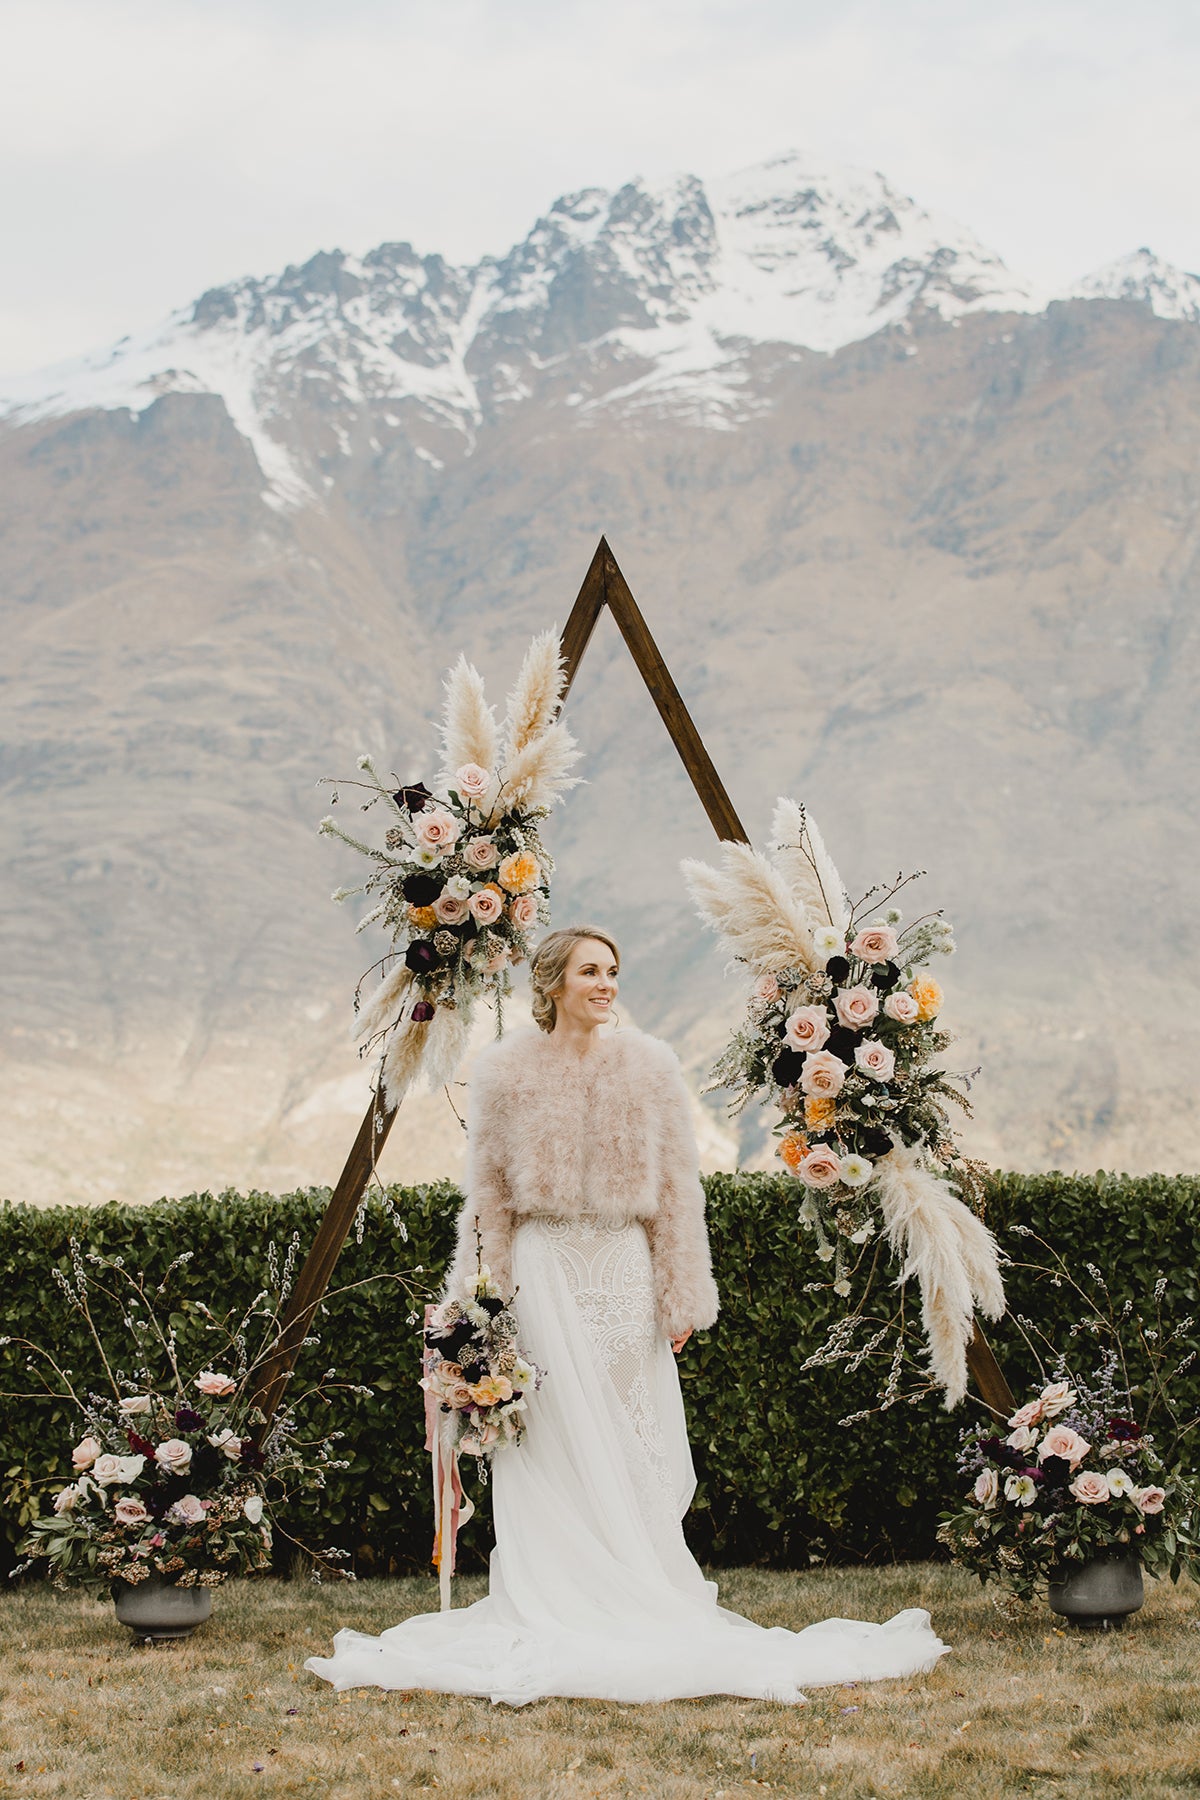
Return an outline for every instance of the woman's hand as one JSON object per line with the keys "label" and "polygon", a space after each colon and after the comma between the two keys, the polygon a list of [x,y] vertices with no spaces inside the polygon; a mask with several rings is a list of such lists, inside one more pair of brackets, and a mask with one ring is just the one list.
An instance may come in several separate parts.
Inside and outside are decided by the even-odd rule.
{"label": "woman's hand", "polygon": [[690,1328],[679,1336],[672,1338],[671,1345],[673,1352],[678,1355],[691,1337],[693,1328]]}

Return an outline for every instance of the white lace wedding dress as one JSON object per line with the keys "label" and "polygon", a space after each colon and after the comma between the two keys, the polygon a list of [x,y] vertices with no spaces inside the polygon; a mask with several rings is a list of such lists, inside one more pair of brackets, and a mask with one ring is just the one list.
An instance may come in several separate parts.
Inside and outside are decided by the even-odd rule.
{"label": "white lace wedding dress", "polygon": [[904,1676],[933,1667],[947,1648],[933,1633],[927,1611],[909,1608],[882,1625],[832,1618],[797,1632],[760,1626],[718,1605],[716,1584],[705,1579],[686,1546],[680,1523],[696,1487],[675,1360],[657,1325],[649,1245],[642,1225],[534,1218],[519,1225],[513,1241],[513,1273],[523,1349],[548,1372],[540,1391],[530,1397],[523,1445],[500,1448],[493,1461],[494,1547],[488,1597],[462,1609],[419,1615],[373,1637],[348,1629],[337,1632],[332,1657],[310,1657],[304,1666],[340,1689],[367,1685],[473,1694],[516,1705],[549,1696],[591,1697],[638,1703],[715,1693],[800,1703],[804,1687]]}

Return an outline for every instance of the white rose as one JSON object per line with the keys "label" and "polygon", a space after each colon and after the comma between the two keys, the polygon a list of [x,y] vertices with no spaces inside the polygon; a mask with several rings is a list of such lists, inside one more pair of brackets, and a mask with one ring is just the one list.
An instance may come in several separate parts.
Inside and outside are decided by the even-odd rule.
{"label": "white rose", "polygon": [[209,1434],[208,1441],[212,1447],[219,1449],[229,1460],[236,1460],[240,1457],[242,1446],[242,1439],[236,1435],[230,1428],[226,1427],[217,1434]]}
{"label": "white rose", "polygon": [[122,1484],[129,1484],[135,1481],[141,1474],[145,1466],[145,1456],[141,1454],[136,1454],[116,1458],[117,1468],[116,1482]]}
{"label": "white rose", "polygon": [[450,877],[445,883],[443,893],[459,899],[469,899],[471,892],[471,885],[469,879],[461,874]]}
{"label": "white rose", "polygon": [[97,1484],[105,1488],[120,1481],[120,1459],[111,1453],[103,1453],[96,1458],[92,1466],[91,1473]]}
{"label": "white rose", "polygon": [[1020,1425],[1004,1440],[1008,1446],[1015,1450],[1024,1452],[1030,1450],[1037,1443],[1038,1431],[1026,1425]]}
{"label": "white rose", "polygon": [[56,1496],[53,1505],[53,1509],[56,1514],[73,1511],[80,1497],[80,1492],[77,1486],[73,1484],[61,1490]]}
{"label": "white rose", "polygon": [[173,1439],[165,1441],[156,1447],[155,1461],[169,1473],[177,1475],[184,1473],[190,1468],[192,1457],[192,1448],[182,1440]]}
{"label": "white rose", "polygon": [[258,1495],[251,1495],[243,1502],[243,1514],[250,1523],[256,1525],[260,1523],[263,1515],[264,1505],[262,1497]]}
{"label": "white rose", "polygon": [[1040,1396],[1044,1416],[1049,1419],[1057,1417],[1069,1410],[1076,1403],[1077,1395],[1068,1382],[1060,1380],[1045,1387]]}
{"label": "white rose", "polygon": [[455,788],[462,799],[479,799],[487,792],[491,778],[487,770],[475,763],[467,763],[455,770],[454,781]]}
{"label": "white rose", "polygon": [[990,1467],[980,1472],[976,1479],[973,1490],[974,1499],[980,1505],[989,1510],[994,1509],[998,1503],[999,1495],[999,1485],[997,1473]]}
{"label": "white rose", "polygon": [[127,1416],[134,1416],[147,1414],[151,1412],[153,1403],[152,1398],[148,1393],[126,1397],[120,1401],[119,1406],[121,1413]]}

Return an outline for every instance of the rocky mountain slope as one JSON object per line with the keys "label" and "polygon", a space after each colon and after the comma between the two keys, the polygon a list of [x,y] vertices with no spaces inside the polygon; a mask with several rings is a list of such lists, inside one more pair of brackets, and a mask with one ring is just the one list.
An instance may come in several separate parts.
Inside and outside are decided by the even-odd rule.
{"label": "rocky mountain slope", "polygon": [[[1195,886],[1200,281],[1139,252],[1053,301],[1018,280],[960,227],[932,218],[882,180],[791,155],[718,184],[688,179],[561,199],[507,257],[461,269],[397,243],[213,290],[150,335],[0,389],[4,857],[1,1189],[18,1199],[141,1197],[203,1185],[331,1179],[349,1142],[366,1088],[345,1031],[354,977],[377,952],[325,898],[352,871],[313,828],[329,802],[313,785],[369,749],[404,776],[429,772],[441,668],[466,648],[499,698],[532,631],[564,620],[599,534],[606,531],[749,830],[761,839],[777,792],[808,799],[853,891],[902,867],[929,870],[913,897],[956,918],[961,954],[944,971],[964,1066],[982,1062],[972,1146],[1004,1166],[1195,1167],[1200,1158],[1195,980],[1180,932]],[[675,1041],[699,1086],[740,1006],[682,896],[677,859],[712,851],[711,835],[610,621],[602,621],[569,704],[590,777],[554,822],[557,916],[607,921],[627,945],[621,1013]],[[462,1133],[443,1096],[407,1106],[382,1166],[395,1179],[455,1171]],[[699,1111],[709,1166],[763,1159],[764,1121],[728,1122],[711,1096]]]}

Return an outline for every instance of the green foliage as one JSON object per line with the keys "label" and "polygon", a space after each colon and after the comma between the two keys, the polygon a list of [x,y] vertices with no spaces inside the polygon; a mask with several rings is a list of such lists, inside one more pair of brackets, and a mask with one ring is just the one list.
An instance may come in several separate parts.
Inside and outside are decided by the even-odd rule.
{"label": "green foliage", "polygon": [[[844,1307],[831,1293],[802,1291],[820,1272],[798,1219],[795,1182],[783,1175],[719,1174],[706,1178],[710,1231],[723,1304],[718,1325],[690,1341],[680,1360],[699,1484],[687,1531],[697,1555],[718,1564],[805,1565],[810,1559],[885,1560],[931,1553],[939,1510],[961,1498],[954,1462],[960,1430],[979,1415],[972,1402],[947,1415],[930,1395],[842,1428],[840,1418],[873,1405],[884,1367],[802,1369]],[[304,1351],[294,1384],[298,1393],[331,1366],[339,1379],[371,1387],[373,1398],[336,1392],[311,1412],[312,1435],[345,1431],[339,1450],[352,1463],[282,1522],[312,1547],[345,1544],[360,1574],[427,1568],[431,1534],[430,1477],[423,1441],[419,1330],[407,1322],[411,1304],[399,1282],[382,1281],[325,1302],[314,1327],[322,1342]],[[87,1386],[90,1347],[48,1271],[68,1268],[68,1237],[159,1274],[184,1247],[198,1252],[183,1274],[183,1290],[217,1305],[214,1295],[245,1306],[263,1284],[268,1243],[284,1248],[294,1230],[310,1244],[329,1192],[312,1188],[287,1195],[201,1194],[144,1207],[56,1208],[0,1206],[0,1331],[56,1345],[79,1386]],[[1025,1261],[1029,1247],[1007,1229],[1019,1223],[1102,1270],[1116,1300],[1144,1305],[1160,1273],[1167,1279],[1163,1315],[1173,1323],[1195,1313],[1200,1251],[1200,1179],[1099,1175],[992,1176],[988,1189],[988,1220],[1008,1254]],[[9,1397],[34,1385],[13,1345],[0,1347],[0,1553],[11,1567],[14,1547],[53,1491],[69,1479],[76,1420],[65,1402]],[[403,1242],[377,1199],[370,1202],[363,1243],[348,1242],[334,1277],[339,1286],[392,1270],[436,1290],[451,1252],[459,1193],[450,1183],[389,1190],[409,1235]],[[1018,1268],[1009,1281],[1011,1306],[1064,1344],[1077,1312],[1068,1293]],[[990,1336],[1014,1391],[1028,1388],[1039,1373],[1015,1325],[1006,1319]],[[486,1490],[472,1488],[480,1512],[463,1536],[463,1568],[480,1567],[491,1542]],[[1200,1412],[1200,1363],[1178,1384],[1189,1415]]]}

